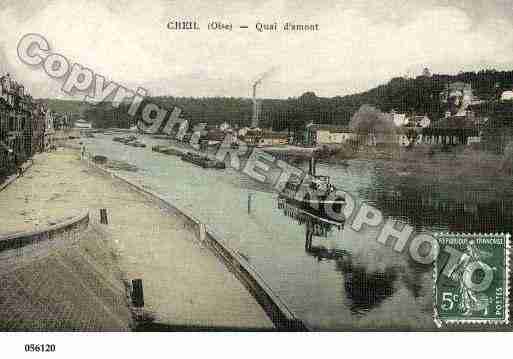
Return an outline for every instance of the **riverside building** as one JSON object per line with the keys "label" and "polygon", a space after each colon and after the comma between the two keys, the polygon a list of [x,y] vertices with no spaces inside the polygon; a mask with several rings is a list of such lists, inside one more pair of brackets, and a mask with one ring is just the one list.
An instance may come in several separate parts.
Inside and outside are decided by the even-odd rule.
{"label": "riverside building", "polygon": [[25,161],[36,153],[44,150],[44,141],[45,125],[48,111],[45,105],[35,101],[26,91],[24,86],[18,83],[8,74],[0,76],[0,182],[7,176],[15,172],[17,167],[21,166]]}

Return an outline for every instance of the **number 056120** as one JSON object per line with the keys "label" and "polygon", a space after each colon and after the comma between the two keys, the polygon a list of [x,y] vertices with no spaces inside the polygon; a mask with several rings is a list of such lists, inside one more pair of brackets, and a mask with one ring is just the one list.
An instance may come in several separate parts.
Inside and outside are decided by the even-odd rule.
{"label": "number 056120", "polygon": [[25,347],[25,352],[55,352],[56,348],[57,347],[53,344],[26,344]]}

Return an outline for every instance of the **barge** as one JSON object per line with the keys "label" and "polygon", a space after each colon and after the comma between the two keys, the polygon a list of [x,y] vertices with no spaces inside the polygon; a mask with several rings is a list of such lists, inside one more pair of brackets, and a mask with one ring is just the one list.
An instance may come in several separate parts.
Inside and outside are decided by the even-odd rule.
{"label": "barge", "polygon": [[119,137],[115,137],[114,136],[113,141],[118,142],[125,144],[127,144],[130,142],[137,140],[137,137],[133,135],[129,135],[131,136]]}
{"label": "barge", "polygon": [[184,152],[172,147],[168,146],[161,145],[157,145],[152,147],[152,151],[168,155],[183,156],[184,154]]}
{"label": "barge", "polygon": [[191,152],[187,152],[181,156],[181,159],[186,162],[189,162],[196,165],[204,168],[225,169],[225,163],[209,157],[205,155],[201,155]]}
{"label": "barge", "polygon": [[126,145],[139,148],[145,148],[146,146],[147,145],[141,142],[136,140],[136,141],[127,142]]}

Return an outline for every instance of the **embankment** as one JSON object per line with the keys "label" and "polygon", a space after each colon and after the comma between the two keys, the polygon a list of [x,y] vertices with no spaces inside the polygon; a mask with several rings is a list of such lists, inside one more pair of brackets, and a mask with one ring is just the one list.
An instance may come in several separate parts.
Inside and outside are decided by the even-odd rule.
{"label": "embankment", "polygon": [[[274,326],[264,311],[247,290],[205,245],[197,241],[195,231],[180,216],[122,181],[79,160],[77,151],[59,150],[55,152],[36,155],[34,165],[24,176],[0,193],[0,222],[4,233],[25,232],[52,225],[56,218],[63,218],[78,210],[91,212],[89,229],[77,236],[40,241],[38,246],[25,245],[22,251],[12,250],[8,259],[0,261],[0,300],[1,304],[0,323],[3,330],[130,330],[132,314],[128,305],[124,283],[136,278],[143,279],[145,309],[153,320],[149,330],[179,330],[208,328],[216,330],[272,330]],[[108,210],[108,225],[100,224],[98,214],[101,207]]]}
{"label": "embankment", "polygon": [[[277,295],[273,291],[256,270],[242,257],[235,251],[216,233],[214,229],[204,224],[186,209],[181,209],[165,200],[157,193],[119,174],[99,166],[95,166],[99,169],[121,180],[139,192],[152,199],[158,202],[160,206],[165,208],[177,215],[187,228],[193,232],[196,240],[204,246],[208,247],[240,281],[256,300],[263,309],[274,325],[277,330],[295,331],[299,330],[303,331],[308,330],[307,326],[299,319],[295,315]],[[146,323],[141,325],[141,330],[152,329],[165,330],[166,325],[154,325]],[[170,325],[167,329],[173,329]]]}

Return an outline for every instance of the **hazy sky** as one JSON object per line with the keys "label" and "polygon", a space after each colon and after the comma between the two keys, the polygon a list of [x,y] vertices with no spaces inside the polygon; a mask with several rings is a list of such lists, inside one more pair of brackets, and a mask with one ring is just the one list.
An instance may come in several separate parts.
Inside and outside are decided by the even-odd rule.
{"label": "hazy sky", "polygon": [[[408,72],[419,74],[425,65],[435,72],[451,73],[484,68],[513,69],[513,0],[497,0],[454,1],[444,0],[403,0],[381,1],[360,0],[338,1],[331,0],[303,1],[297,0],[265,1],[241,0],[177,1],[159,0],[155,1],[47,0],[0,0],[0,72],[9,71],[29,88],[35,97],[66,96],[59,91],[60,83],[47,77],[41,68],[34,70],[21,63],[16,56],[16,45],[25,33],[39,33],[47,38],[53,50],[88,67],[112,80],[130,87],[145,86],[155,95],[206,96],[250,96],[250,82],[261,73],[274,66],[279,68],[261,87],[260,94],[266,97],[282,97],[297,96],[309,89],[321,96],[333,96],[362,91]],[[312,33],[259,33],[253,29],[257,21],[266,23],[291,21],[297,23],[319,23],[320,31]],[[196,19],[203,28],[198,32],[180,32],[166,30],[166,22],[175,19]],[[205,28],[210,19],[231,22],[235,27],[233,32],[211,32]],[[238,29],[241,24],[250,26],[247,30]]]}

